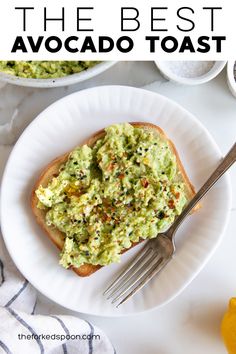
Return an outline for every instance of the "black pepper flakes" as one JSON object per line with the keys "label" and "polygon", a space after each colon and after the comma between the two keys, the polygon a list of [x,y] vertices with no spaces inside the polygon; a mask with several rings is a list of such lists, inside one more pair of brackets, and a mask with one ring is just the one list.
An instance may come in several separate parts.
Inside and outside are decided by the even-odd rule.
{"label": "black pepper flakes", "polygon": [[163,219],[165,217],[165,213],[162,211],[161,210],[158,214],[158,218],[161,219]]}

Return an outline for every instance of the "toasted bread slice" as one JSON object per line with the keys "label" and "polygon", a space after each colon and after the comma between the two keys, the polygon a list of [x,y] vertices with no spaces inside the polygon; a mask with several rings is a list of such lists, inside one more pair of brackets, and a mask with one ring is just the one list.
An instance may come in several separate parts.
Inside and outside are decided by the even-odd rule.
{"label": "toasted bread slice", "polygon": [[[57,246],[59,250],[62,250],[64,242],[64,236],[62,232],[52,226],[48,226],[45,221],[46,214],[47,210],[42,210],[37,207],[38,200],[35,192],[41,184],[44,187],[46,187],[52,178],[58,175],[59,171],[61,165],[67,161],[70,152],[57,158],[50,163],[44,170],[40,176],[34,187],[31,198],[31,206],[34,214],[38,223],[46,233],[53,243]],[[180,173],[180,179],[185,185],[185,191],[187,199],[189,202],[195,194],[195,190],[188,177],[185,171],[178,154],[176,149],[173,143],[168,138],[165,134],[162,129],[157,126],[150,123],[142,122],[129,123],[136,127],[143,129],[151,130],[157,134],[162,136],[167,142],[168,140],[169,145],[176,157],[178,170]],[[78,268],[74,267],[71,267],[78,275],[83,277],[90,275],[102,267],[101,265],[84,264]],[[93,146],[97,140],[103,137],[105,133],[104,129],[97,132],[83,143],[89,146]],[[132,244],[131,248],[143,241],[144,240],[140,240],[140,242]],[[122,253],[126,252],[129,249],[124,249]],[[197,206],[195,210],[199,207]]]}

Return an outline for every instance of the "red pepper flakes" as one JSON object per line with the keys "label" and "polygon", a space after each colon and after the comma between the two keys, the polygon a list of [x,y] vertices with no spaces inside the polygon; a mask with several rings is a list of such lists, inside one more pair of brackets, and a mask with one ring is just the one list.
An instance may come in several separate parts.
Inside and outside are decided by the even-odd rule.
{"label": "red pepper flakes", "polygon": [[142,178],[141,183],[144,188],[147,188],[149,184],[148,180],[147,179],[143,179]]}
{"label": "red pepper flakes", "polygon": [[179,191],[178,193],[177,191],[175,194],[176,199],[179,199],[180,195]]}
{"label": "red pepper flakes", "polygon": [[170,209],[174,209],[175,205],[173,200],[169,200],[168,205]]}
{"label": "red pepper flakes", "polygon": [[110,171],[112,171],[114,168],[114,164],[112,163],[111,162],[108,166],[107,170]]}
{"label": "red pepper flakes", "polygon": [[126,176],[122,173],[120,174],[119,174],[118,178],[121,179],[122,179]]}
{"label": "red pepper flakes", "polygon": [[103,222],[108,221],[108,222],[111,221],[111,217],[108,215],[107,214],[103,214],[102,219]]}

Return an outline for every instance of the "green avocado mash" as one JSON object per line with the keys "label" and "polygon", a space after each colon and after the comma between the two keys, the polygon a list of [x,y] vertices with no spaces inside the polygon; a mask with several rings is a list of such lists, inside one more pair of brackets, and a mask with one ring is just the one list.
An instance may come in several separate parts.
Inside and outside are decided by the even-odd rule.
{"label": "green avocado mash", "polygon": [[99,63],[98,61],[0,61],[0,72],[4,72],[8,74],[24,78],[46,79],[53,78],[57,78],[62,77],[76,73],[78,73],[82,71],[92,67]]}
{"label": "green avocado mash", "polygon": [[105,136],[97,141],[92,148],[86,145],[77,148],[71,153],[67,162],[61,166],[59,175],[53,178],[46,188],[40,186],[35,193],[39,199],[38,208],[47,208],[46,223],[57,228],[65,234],[65,240],[64,247],[61,253],[60,264],[67,268],[72,265],[78,267],[85,263],[104,265],[119,261],[122,249],[131,247],[133,242],[137,242],[141,239],[148,239],[156,237],[158,233],[168,228],[176,216],[180,214],[186,202],[184,184],[179,182],[175,155],[172,152],[167,142],[159,136],[147,130],[132,126],[126,123],[110,126],[105,131]]}

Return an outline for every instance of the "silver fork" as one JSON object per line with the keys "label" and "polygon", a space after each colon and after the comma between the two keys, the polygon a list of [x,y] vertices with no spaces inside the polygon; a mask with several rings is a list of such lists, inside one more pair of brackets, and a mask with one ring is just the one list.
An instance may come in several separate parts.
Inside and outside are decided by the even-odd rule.
{"label": "silver fork", "polygon": [[157,238],[149,240],[130,264],[110,285],[105,291],[104,295],[108,294],[107,299],[112,299],[112,303],[117,303],[116,308],[126,301],[130,298],[146,284],[151,278],[159,273],[171,259],[175,251],[174,237],[177,230],[186,217],[196,205],[213,186],[219,179],[232,165],[236,160],[236,142],[231,149],[205,183],[166,232],[159,234]]}

